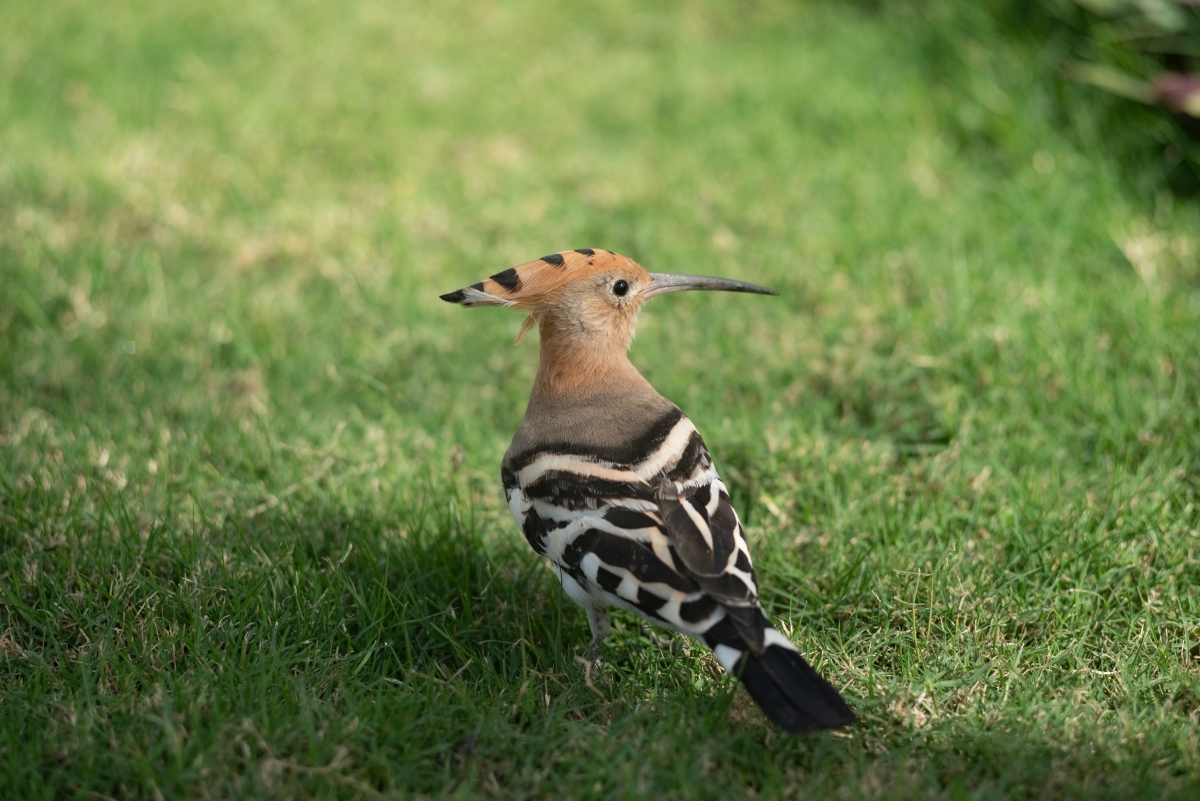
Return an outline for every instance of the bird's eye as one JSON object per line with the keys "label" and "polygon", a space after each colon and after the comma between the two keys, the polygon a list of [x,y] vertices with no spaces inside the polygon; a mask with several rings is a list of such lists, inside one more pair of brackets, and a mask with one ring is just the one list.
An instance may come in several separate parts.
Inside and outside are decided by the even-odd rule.
{"label": "bird's eye", "polygon": [[627,281],[623,280],[617,280],[612,286],[612,293],[618,297],[623,297],[628,293],[629,285]]}

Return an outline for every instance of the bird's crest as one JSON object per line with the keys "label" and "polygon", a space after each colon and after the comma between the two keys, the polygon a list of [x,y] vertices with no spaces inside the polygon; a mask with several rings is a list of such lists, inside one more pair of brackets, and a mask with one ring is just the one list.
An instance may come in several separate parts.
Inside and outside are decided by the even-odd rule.
{"label": "bird's crest", "polygon": [[510,268],[494,275],[485,280],[440,296],[443,300],[466,307],[489,306],[503,306],[532,312],[551,299],[555,291],[566,285],[595,273],[618,268],[637,267],[636,263],[626,257],[601,249],[581,248],[576,250],[550,254],[540,259]]}
{"label": "bird's crest", "polygon": [[[756,285],[728,279],[693,275],[648,273],[632,260],[606,250],[582,249],[551,254],[496,274],[485,280],[440,296],[443,300],[466,307],[501,306],[526,311],[528,315],[517,338],[518,343],[536,323],[557,318],[559,332],[550,336],[563,336],[564,330],[577,339],[584,332],[603,332],[624,351],[632,340],[638,312],[646,299],[658,294],[683,290],[714,290],[775,295],[775,291]],[[596,275],[598,280],[584,281]]]}

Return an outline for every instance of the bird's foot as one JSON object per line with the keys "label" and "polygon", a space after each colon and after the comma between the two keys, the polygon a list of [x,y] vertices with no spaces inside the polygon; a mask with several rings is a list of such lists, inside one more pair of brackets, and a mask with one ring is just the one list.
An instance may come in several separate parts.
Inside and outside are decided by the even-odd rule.
{"label": "bird's foot", "polygon": [[674,655],[678,655],[682,649],[679,639],[671,635],[661,637],[654,632],[649,626],[643,626],[642,631],[654,644]]}
{"label": "bird's foot", "polygon": [[603,694],[596,686],[593,679],[594,677],[599,678],[601,660],[597,657],[593,659],[591,647],[585,657],[576,656],[575,660],[580,666],[583,674],[583,678],[586,686],[602,700],[606,700]]}
{"label": "bird's foot", "polygon": [[593,666],[593,669],[598,668],[602,658],[600,654],[600,648],[604,638],[602,637],[596,637],[592,639],[584,653],[582,660]]}

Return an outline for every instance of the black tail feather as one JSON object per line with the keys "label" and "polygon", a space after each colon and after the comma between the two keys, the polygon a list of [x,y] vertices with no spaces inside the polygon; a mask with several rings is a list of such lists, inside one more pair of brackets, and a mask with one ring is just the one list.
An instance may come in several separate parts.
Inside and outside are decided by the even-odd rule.
{"label": "black tail feather", "polygon": [[755,702],[773,722],[790,733],[803,734],[850,725],[857,717],[835,688],[812,668],[807,662],[767,620],[761,609],[754,609],[758,621],[747,622],[746,615],[726,615],[704,633],[704,639],[716,652],[723,665],[739,678]]}
{"label": "black tail feather", "polygon": [[746,650],[735,671],[751,696],[767,716],[775,723],[790,733],[801,734],[850,725],[857,718],[837,690],[815,671],[798,652],[773,644],[758,656]]}

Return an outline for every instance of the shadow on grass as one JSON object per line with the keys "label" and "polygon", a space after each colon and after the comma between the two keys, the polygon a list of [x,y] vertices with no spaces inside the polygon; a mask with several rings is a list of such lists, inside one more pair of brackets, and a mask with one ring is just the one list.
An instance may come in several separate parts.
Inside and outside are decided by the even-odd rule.
{"label": "shadow on grass", "polygon": [[517,535],[491,531],[460,510],[453,496],[401,509],[348,510],[315,503],[256,516],[170,527],[103,496],[89,512],[41,486],[8,485],[0,498],[0,645],[0,794],[6,797],[289,796],[365,797],[465,793],[628,795],[649,792],[668,797],[724,798],[730,793],[805,794],[849,788],[852,796],[1029,797],[1163,795],[1195,788],[1195,777],[1171,768],[1139,775],[1122,774],[1111,743],[1056,739],[1050,727],[1001,709],[988,721],[948,715],[924,727],[905,719],[886,698],[858,701],[863,722],[846,733],[794,740],[772,729],[731,681],[721,678],[697,647],[680,657],[651,645],[632,621],[619,621],[600,678],[589,685],[573,659],[588,639],[585,620]]}

